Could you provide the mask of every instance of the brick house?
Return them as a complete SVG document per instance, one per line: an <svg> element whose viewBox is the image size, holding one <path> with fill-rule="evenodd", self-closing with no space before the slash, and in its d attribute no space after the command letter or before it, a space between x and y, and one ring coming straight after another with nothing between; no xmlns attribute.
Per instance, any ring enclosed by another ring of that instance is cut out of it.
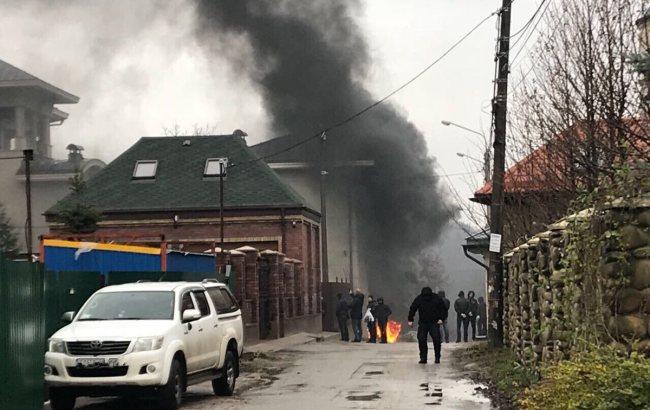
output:
<svg viewBox="0 0 650 410"><path fill-rule="evenodd" d="M316 331L321 330L320 279L320 214L305 205L305 201L280 179L263 161L259 161L239 135L219 135L213 136L161 137L143 137L88 182L85 191L76 199L99 210L103 217L94 233L82 235L67 232L57 215L73 198L68 196L45 213L50 229L50 237L158 245L162 243L169 248L188 251L214 250L220 243L220 229L218 164L220 159L226 158L228 162L227 175L224 179L224 249L231 252L231 259L247 255L241 269L246 270L248 265L269 271L273 298L277 296L278 280L273 280L274 269L284 272L286 264L297 265L298 278L292 278L291 297L298 297L302 301L294 310L291 330ZM257 299L258 285L242 285L244 291L240 300ZM265 260L263 251L271 252L277 260L274 265ZM249 309L250 319L258 315L254 306ZM247 279L255 277L250 271Z"/></svg>

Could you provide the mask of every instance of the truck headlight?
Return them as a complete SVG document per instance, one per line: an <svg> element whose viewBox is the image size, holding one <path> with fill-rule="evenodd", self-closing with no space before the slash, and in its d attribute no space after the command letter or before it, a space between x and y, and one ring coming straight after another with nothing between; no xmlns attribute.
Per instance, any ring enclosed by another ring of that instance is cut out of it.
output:
<svg viewBox="0 0 650 410"><path fill-rule="evenodd" d="M48 350L49 352L58 353L66 353L65 341L58 339L49 339L48 342Z"/></svg>
<svg viewBox="0 0 650 410"><path fill-rule="evenodd" d="M135 352L157 350L161 348L163 343L164 337L148 337L146 338L140 338L136 340L133 351Z"/></svg>

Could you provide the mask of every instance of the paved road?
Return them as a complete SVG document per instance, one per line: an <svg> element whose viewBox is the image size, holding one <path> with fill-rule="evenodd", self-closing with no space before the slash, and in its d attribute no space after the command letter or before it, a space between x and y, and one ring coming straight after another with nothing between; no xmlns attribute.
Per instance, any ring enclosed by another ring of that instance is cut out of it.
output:
<svg viewBox="0 0 650 410"><path fill-rule="evenodd" d="M212 395L208 384L190 387L183 409L192 410L219 408L235 409L415 409L437 407L447 409L490 409L489 400L476 391L477 385L467 380L459 380L448 362L449 351L457 345L444 345L442 364L418 365L416 343L400 343L389 345L352 344L333 341L302 345L281 353L293 364L285 369L271 385L246 390L231 398L219 398ZM120 400L84 401L77 408L92 409L118 409L146 407L145 403L131 403Z"/></svg>

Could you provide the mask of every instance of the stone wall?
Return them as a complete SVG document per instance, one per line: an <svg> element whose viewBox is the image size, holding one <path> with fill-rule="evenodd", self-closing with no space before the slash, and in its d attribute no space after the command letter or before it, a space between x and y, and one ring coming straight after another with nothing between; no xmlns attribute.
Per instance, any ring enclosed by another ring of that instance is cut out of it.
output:
<svg viewBox="0 0 650 410"><path fill-rule="evenodd" d="M604 211L609 218L600 217L604 224L598 229L599 245L594 266L598 266L593 275L583 277L570 268L571 263L567 250L577 238L571 234L572 224L593 220L593 211L587 210L560 220L538 235L504 255L504 342L514 350L523 364L535 366L539 363L567 358L578 342L576 335L586 322L601 322L602 340L628 352L633 349L650 356L650 195L627 201L616 201ZM595 320L587 315L589 300L586 293L598 288L596 299L602 300L602 316Z"/></svg>

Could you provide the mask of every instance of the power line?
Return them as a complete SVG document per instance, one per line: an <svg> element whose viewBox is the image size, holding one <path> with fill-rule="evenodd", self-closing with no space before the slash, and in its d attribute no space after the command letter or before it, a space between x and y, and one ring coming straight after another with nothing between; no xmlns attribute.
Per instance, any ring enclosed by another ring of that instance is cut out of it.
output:
<svg viewBox="0 0 650 410"><path fill-rule="evenodd" d="M532 36L533 33L535 33L537 27L542 20L549 7L551 3L546 0L543 0L540 7L546 2L546 6L543 11L540 15L532 29L525 38L524 42L519 49L515 55L512 59L512 63L508 65L510 70L516 65L517 59L521 53L525 48L526 45ZM516 42L512 45L513 49L518 41L514 41ZM522 36L519 40L523 38Z"/></svg>
<svg viewBox="0 0 650 410"><path fill-rule="evenodd" d="M241 164L233 164L231 168L242 165L267 159L281 154L287 152L312 140L320 137L330 131L340 127L355 120L374 108L380 105L422 76L450 53L487 21L499 12L497 10L486 17L477 24L452 45L436 59L431 63L403 84L380 99L342 120L318 131L312 135L293 144L283 149L278 151Z"/></svg>
<svg viewBox="0 0 650 410"><path fill-rule="evenodd" d="M527 30L528 26L532 23L535 18L543 5L547 0L543 0L540 4L537 9L531 17L525 24L523 27L516 32L508 37L511 39L517 36L521 33ZM516 41L513 45L513 47L516 43Z"/></svg>

